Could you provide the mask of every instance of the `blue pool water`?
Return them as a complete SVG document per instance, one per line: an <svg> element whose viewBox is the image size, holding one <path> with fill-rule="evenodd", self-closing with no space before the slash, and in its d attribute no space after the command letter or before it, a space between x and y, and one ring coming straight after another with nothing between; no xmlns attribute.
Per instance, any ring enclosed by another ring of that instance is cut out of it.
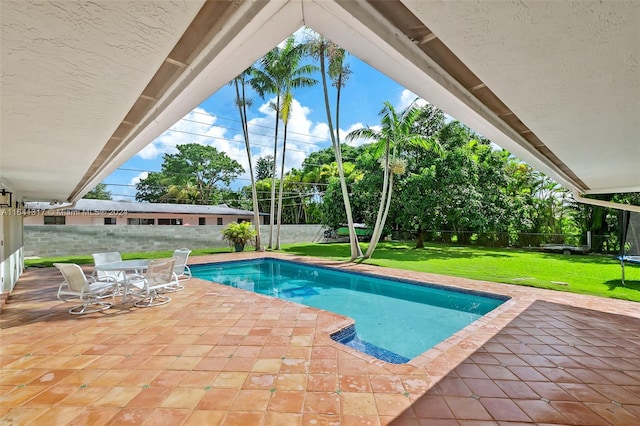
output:
<svg viewBox="0 0 640 426"><path fill-rule="evenodd" d="M350 317L355 320L355 327L348 328L332 336L335 340L389 362L404 363L444 340L504 302L507 298L503 296L457 291L410 281L381 278L366 274L346 272L324 267L318 267L294 262L271 259L238 261L192 266L192 272L195 277L322 309Z"/></svg>

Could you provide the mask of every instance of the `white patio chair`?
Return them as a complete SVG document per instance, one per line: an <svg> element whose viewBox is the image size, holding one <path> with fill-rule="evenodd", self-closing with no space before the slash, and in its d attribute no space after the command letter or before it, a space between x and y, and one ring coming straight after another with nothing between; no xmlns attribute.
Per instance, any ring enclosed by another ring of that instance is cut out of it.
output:
<svg viewBox="0 0 640 426"><path fill-rule="evenodd" d="M125 288L125 295L130 294L135 297L140 297L141 299L135 302L133 306L140 307L147 307L165 304L171 301L171 297L163 295L162 292L175 291L175 286L179 285L177 276L174 271L175 263L175 259L154 259L149 264L145 273L130 275L127 280Z"/></svg>
<svg viewBox="0 0 640 426"><path fill-rule="evenodd" d="M173 254L173 258L176 259L174 271L179 279L183 279L187 280L192 277L191 271L187 263L191 250L187 248L181 248L175 250Z"/></svg>
<svg viewBox="0 0 640 426"><path fill-rule="evenodd" d="M74 315L98 312L110 308L113 303L104 302L100 300L106 297L113 297L117 284L114 280L108 279L101 281L96 281L91 277L87 277L79 265L68 263L53 263L63 276L64 280L58 291L58 299L61 294L72 296L81 300L82 304L69 309L69 313Z"/></svg>
<svg viewBox="0 0 640 426"><path fill-rule="evenodd" d="M93 275L97 280L101 281L107 279L115 279L119 284L124 285L126 281L126 275L121 271L108 271L96 270L94 269ZM106 263L121 262L122 260L121 254L118 252L105 252L103 253L93 253L92 256L94 260L94 266L102 265Z"/></svg>

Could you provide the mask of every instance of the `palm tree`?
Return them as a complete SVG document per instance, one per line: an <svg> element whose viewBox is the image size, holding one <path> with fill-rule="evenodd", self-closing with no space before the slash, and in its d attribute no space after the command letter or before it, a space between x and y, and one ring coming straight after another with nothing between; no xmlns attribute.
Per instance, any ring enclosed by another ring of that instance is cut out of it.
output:
<svg viewBox="0 0 640 426"><path fill-rule="evenodd" d="M342 150L339 135L340 96L342 87L344 87L350 73L348 66L344 64L346 51L319 34L315 33L313 37L307 41L306 47L311 54L318 59L320 64L326 113L332 145L334 150L341 188L349 232L351 253L351 262L363 256L355 230L352 212L342 159ZM333 124L327 84L327 72L332 81L332 85L336 88L336 118L335 131ZM329 62L328 71L326 66L325 59Z"/></svg>
<svg viewBox="0 0 640 426"><path fill-rule="evenodd" d="M247 156L251 181L252 201L254 217L254 226L256 231L255 242L256 251L261 250L259 207L255 179L252 162L249 138L247 114L246 115L247 106L251 106L252 102L246 95L246 85L254 69L253 67L249 67L232 81L235 88L236 96L236 101L241 121Z"/></svg>
<svg viewBox="0 0 640 426"><path fill-rule="evenodd" d="M292 89L303 87L308 87L316 83L315 79L308 77L316 68L311 65L300 65L303 52L302 46L296 45L294 37L289 37L282 47L276 47L269 52L261 59L259 68L254 71L251 84L259 95L263 98L269 94L276 94L276 102L272 106L276 112L276 121L274 141L274 158L271 194L269 249L273 247L273 229L275 205L275 191L278 135L279 121L282 120L284 125L283 151L282 155L278 217L278 227L276 249L279 249L279 234L281 214L281 204L286 148L286 139L288 122L293 99Z"/></svg>
<svg viewBox="0 0 640 426"><path fill-rule="evenodd" d="M197 186L192 181L184 180L178 183L169 185L167 188L167 192L160 198L171 203L184 204L203 204L202 201L201 192Z"/></svg>
<svg viewBox="0 0 640 426"><path fill-rule="evenodd" d="M371 241L364 257L370 259L380 239L390 206L392 194L394 175L404 174L406 167L406 162L401 155L404 148L410 145L423 147L425 149L433 149L440 150L439 144L433 139L427 139L422 135L413 132L416 120L419 118L421 109L415 105L415 102L399 115L389 102L385 102L380 112L382 129L378 131L368 127L355 130L347 134L347 140L362 138L373 139L377 141L374 146L375 154L382 157L381 161L383 169L383 185L379 207Z"/></svg>

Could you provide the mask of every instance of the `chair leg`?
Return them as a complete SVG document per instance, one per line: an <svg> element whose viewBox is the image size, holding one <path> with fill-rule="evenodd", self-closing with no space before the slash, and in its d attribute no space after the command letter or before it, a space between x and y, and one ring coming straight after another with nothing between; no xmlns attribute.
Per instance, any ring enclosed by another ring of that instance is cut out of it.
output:
<svg viewBox="0 0 640 426"><path fill-rule="evenodd" d="M79 315L83 314L94 313L103 311L112 307L112 303L105 302L101 302L96 300L92 300L82 304L69 309L69 313L73 315Z"/></svg>
<svg viewBox="0 0 640 426"><path fill-rule="evenodd" d="M134 305L136 307L147 307L158 306L169 303L171 301L171 297L162 295L155 291L151 291L149 295L141 300L135 302Z"/></svg>

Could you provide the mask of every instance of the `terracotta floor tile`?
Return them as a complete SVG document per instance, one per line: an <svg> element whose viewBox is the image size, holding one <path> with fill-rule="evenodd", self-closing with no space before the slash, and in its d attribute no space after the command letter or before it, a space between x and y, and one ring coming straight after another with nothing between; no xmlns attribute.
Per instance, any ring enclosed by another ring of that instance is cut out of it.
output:
<svg viewBox="0 0 640 426"><path fill-rule="evenodd" d="M183 424L183 426L191 426L214 425L219 425L223 424L223 419L227 416L227 411L203 410L199 409L192 411Z"/></svg>
<svg viewBox="0 0 640 426"><path fill-rule="evenodd" d="M416 417L411 406L411 401L407 396L400 394L375 393L374 396L378 413L379 415L384 416L402 415L410 417Z"/></svg>
<svg viewBox="0 0 640 426"><path fill-rule="evenodd" d="M534 381L543 382L550 381L547 377L534 368L529 366L512 366L508 369L517 376L521 380L526 382L530 382Z"/></svg>
<svg viewBox="0 0 640 426"><path fill-rule="evenodd" d="M109 388L101 387L88 387L76 387L77 390L59 402L59 405L64 406L90 406L94 404L94 403L108 392Z"/></svg>
<svg viewBox="0 0 640 426"><path fill-rule="evenodd" d="M234 389L213 388L211 389L206 389L206 391L198 403L196 407L199 410L204 410L225 411L229 410L239 391Z"/></svg>
<svg viewBox="0 0 640 426"><path fill-rule="evenodd" d="M508 295L512 300L407 364L391 365L332 341L327 335L351 322L346 317L228 287L192 279L184 291L175 294L171 303L157 309L136 309L127 304L94 316L72 317L66 313L67 305L54 299L59 277L53 267L26 271L2 310L2 320L14 325L0 329L2 343L0 366L0 421L6 423L11 419L38 424L40 418L64 424L167 424L305 425L310 424L430 425L497 425L595 423L627 426L640 416L640 314L635 303L536 289L490 283L385 268L382 274ZM195 262L265 256L285 256L278 253L246 253L194 258ZM381 273L374 265L327 262L332 265L372 273ZM48 313L46 319L34 322L26 313L36 310Z"/></svg>
<svg viewBox="0 0 640 426"><path fill-rule="evenodd" d="M182 424L185 419L189 416L191 410L182 409L157 408L151 415L144 423L145 426L154 426L177 425Z"/></svg>
<svg viewBox="0 0 640 426"><path fill-rule="evenodd" d="M302 425L327 426L334 426L340 424L340 415L331 415L315 413L304 413L302 416Z"/></svg>
<svg viewBox="0 0 640 426"><path fill-rule="evenodd" d="M270 389L275 388L277 376L273 374L253 373L249 373L247 377L242 386L243 389Z"/></svg>
<svg viewBox="0 0 640 426"><path fill-rule="evenodd" d="M306 395L303 406L303 413L315 413L335 415L340 414L340 410L341 396L334 392L307 392Z"/></svg>
<svg viewBox="0 0 640 426"><path fill-rule="evenodd" d="M253 366L251 371L255 372L266 373L277 373L279 372L283 362L283 360L279 358L258 358L255 362Z"/></svg>
<svg viewBox="0 0 640 426"><path fill-rule="evenodd" d="M118 413L119 409L114 407L88 407L67 424L71 426L92 425L105 425Z"/></svg>
<svg viewBox="0 0 640 426"><path fill-rule="evenodd" d="M233 425L260 425L263 421L266 416L265 413L257 412L244 412L236 411L234 412L229 412L225 420L224 424Z"/></svg>
<svg viewBox="0 0 640 426"><path fill-rule="evenodd" d="M569 420L565 417L556 409L548 403L541 400L513 400L535 423L541 423L570 424Z"/></svg>
<svg viewBox="0 0 640 426"><path fill-rule="evenodd" d="M307 374L284 373L277 376L275 384L275 387L280 390L295 390L300 391L306 389L307 379Z"/></svg>
<svg viewBox="0 0 640 426"><path fill-rule="evenodd" d="M148 417L152 415L156 408L148 408L128 407L120 410L111 418L107 425L141 425Z"/></svg>
<svg viewBox="0 0 640 426"><path fill-rule="evenodd" d="M632 393L619 386L611 385L591 384L590 387L596 391L600 393L606 397L611 401L615 401L621 404L638 404L638 395L635 395Z"/></svg>
<svg viewBox="0 0 640 426"><path fill-rule="evenodd" d="M285 425L290 426L297 426L302 424L302 419L303 415L298 413L278 412L267 412L265 421L264 426L281 426Z"/></svg>
<svg viewBox="0 0 640 426"><path fill-rule="evenodd" d="M126 405L129 407L147 407L152 408L162 406L163 403L171 393L173 389L164 387L151 386L143 389Z"/></svg>
<svg viewBox="0 0 640 426"><path fill-rule="evenodd" d="M373 415L377 414L377 408L373 394L363 393L358 393L342 392L340 396L341 407L343 415Z"/></svg>
<svg viewBox="0 0 640 426"><path fill-rule="evenodd" d="M113 387L99 399L95 403L96 406L125 407L136 395L143 390L139 387Z"/></svg>
<svg viewBox="0 0 640 426"><path fill-rule="evenodd" d="M608 425L609 423L595 412L581 403L566 401L552 401L551 404L567 418L572 424L583 425Z"/></svg>
<svg viewBox="0 0 640 426"><path fill-rule="evenodd" d="M49 410L50 407L42 407L15 407L9 408L7 413L0 417L1 424L6 425L21 425L36 424L35 420Z"/></svg>
<svg viewBox="0 0 640 426"><path fill-rule="evenodd" d="M268 405L268 410L271 411L286 413L302 413L305 395L299 392L293 391L276 391L273 392Z"/></svg>
<svg viewBox="0 0 640 426"><path fill-rule="evenodd" d="M622 407L609 403L586 403L585 405L605 420L614 425L620 425L620 426L636 424L640 422L640 417L638 412L635 414L627 410L626 407Z"/></svg>
<svg viewBox="0 0 640 426"><path fill-rule="evenodd" d="M455 418L449 407L442 396L438 395L425 395L417 400L413 405L413 409L419 418L440 419L451 419Z"/></svg>
<svg viewBox="0 0 640 426"><path fill-rule="evenodd" d="M309 374L308 377L307 391L322 391L333 392L339 389L338 374Z"/></svg>
<svg viewBox="0 0 640 426"><path fill-rule="evenodd" d="M344 392L371 392L371 387L368 375L360 374L342 374L338 376L339 380L339 388Z"/></svg>
<svg viewBox="0 0 640 426"><path fill-rule="evenodd" d="M235 399L230 409L233 411L265 411L270 401L272 392L268 390L240 390Z"/></svg>
<svg viewBox="0 0 640 426"><path fill-rule="evenodd" d="M402 380L400 376L394 375L369 375L369 379L373 392L386 393L394 393L401 394L405 392L405 388Z"/></svg>
<svg viewBox="0 0 640 426"><path fill-rule="evenodd" d="M447 396L471 396L472 394L471 390L467 387L465 383L461 378L455 377L445 377L436 385L441 394Z"/></svg>
<svg viewBox="0 0 640 426"><path fill-rule="evenodd" d="M498 365L482 365L481 363L480 367L487 375L490 379L494 380L512 380L516 381L520 379L508 369L505 367Z"/></svg>
<svg viewBox="0 0 640 426"><path fill-rule="evenodd" d="M603 375L598 374L597 372L589 369L577 368L567 368L565 371L573 377L575 377L574 382L579 382L591 384L591 383L598 384L613 384L609 377L613 378L613 375L609 375L608 372L612 370L607 370L603 371ZM572 382L569 380L558 380L564 382Z"/></svg>
<svg viewBox="0 0 640 426"><path fill-rule="evenodd" d="M93 386L100 386L111 387L116 386L126 378L128 377L131 372L127 370L111 370L105 372L90 383Z"/></svg>
<svg viewBox="0 0 640 426"><path fill-rule="evenodd" d="M343 415L342 418L342 426L381 426L380 420L378 416L364 415Z"/></svg>
<svg viewBox="0 0 640 426"><path fill-rule="evenodd" d="M527 382L528 386L536 392L541 397L553 401L576 401L575 397L570 394L563 389L555 383L547 382Z"/></svg>
<svg viewBox="0 0 640 426"><path fill-rule="evenodd" d="M487 379L483 379L468 378L462 380L472 393L474 395L481 397L486 397L507 398L507 396L503 390L491 380Z"/></svg>
<svg viewBox="0 0 640 426"><path fill-rule="evenodd" d="M77 391L77 387L67 386L56 386L47 389L39 394L23 404L26 406L51 406L56 404Z"/></svg>
<svg viewBox="0 0 640 426"><path fill-rule="evenodd" d="M455 413L455 418L461 420L492 420L491 416L478 400L472 398L468 398L456 396L442 396L452 412Z"/></svg>
<svg viewBox="0 0 640 426"><path fill-rule="evenodd" d="M33 421L37 424L48 425L57 425L68 424L72 422L81 415L87 409L84 407L52 407Z"/></svg>
<svg viewBox="0 0 640 426"><path fill-rule="evenodd" d="M480 402L489 413L494 420L516 422L531 422L531 420L513 401L507 398L480 398Z"/></svg>

